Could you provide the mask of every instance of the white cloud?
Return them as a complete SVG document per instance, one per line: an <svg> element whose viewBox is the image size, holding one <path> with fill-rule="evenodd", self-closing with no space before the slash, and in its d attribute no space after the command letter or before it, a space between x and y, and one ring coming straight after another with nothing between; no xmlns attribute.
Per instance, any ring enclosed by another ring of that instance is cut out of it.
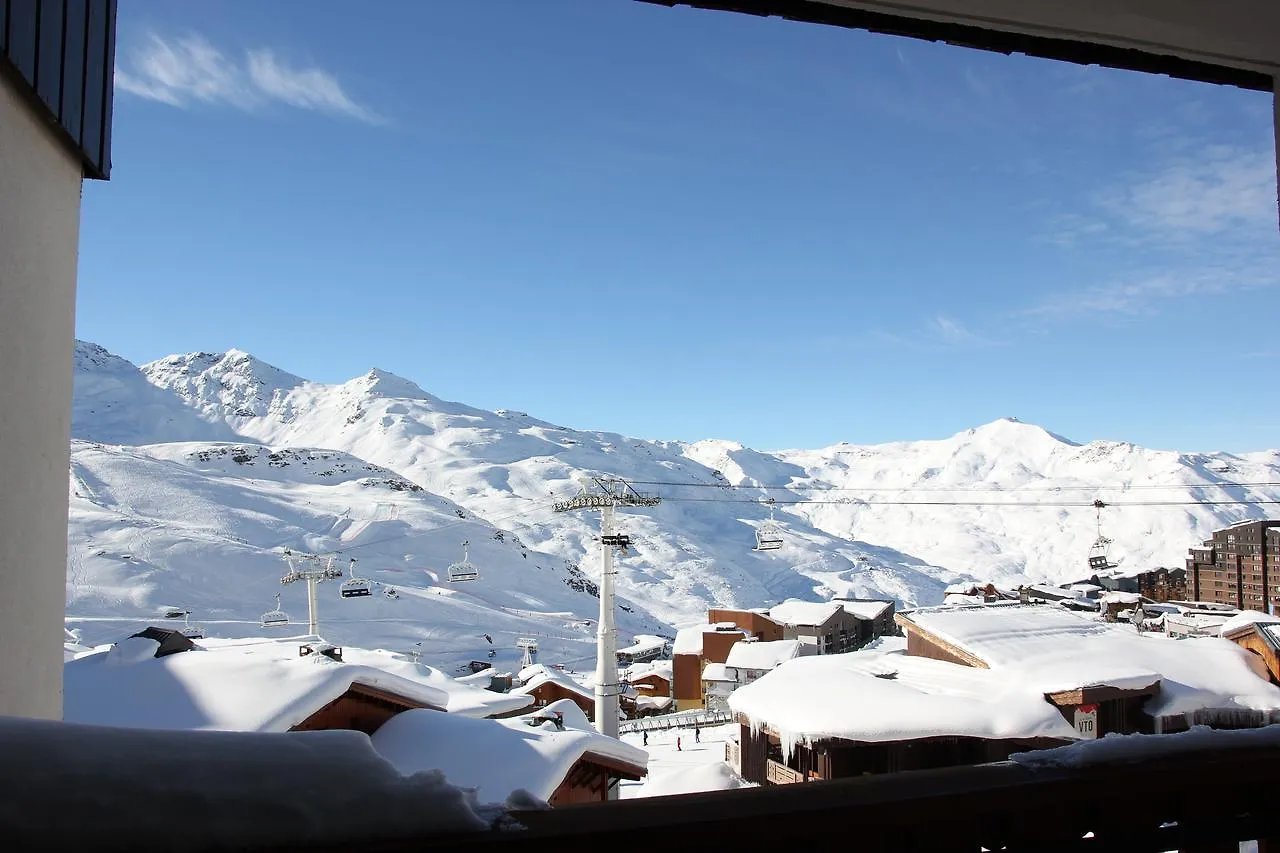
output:
<svg viewBox="0 0 1280 853"><path fill-rule="evenodd" d="M961 322L949 317L940 315L933 318L928 326L934 338L939 342L946 345L956 347L992 346L1000 343L976 333L965 326Z"/></svg>
<svg viewBox="0 0 1280 853"><path fill-rule="evenodd" d="M1102 199L1104 207L1133 226L1169 235L1173 232L1190 232L1194 234L1211 234L1242 226L1265 225L1274 230L1277 222L1277 187L1276 164L1272 151L1246 151L1220 147L1198 152L1195 159L1175 161L1127 186L1106 194Z"/></svg>
<svg viewBox="0 0 1280 853"><path fill-rule="evenodd" d="M318 68L294 68L278 60L273 51L266 49L247 51L243 63L228 56L198 35L168 38L153 33L127 57L129 61L118 63L114 78L118 89L138 96L182 108L193 102L223 104L250 111L274 104L285 104L298 108L345 116L369 123L383 123L383 118L350 98L333 75Z"/></svg>

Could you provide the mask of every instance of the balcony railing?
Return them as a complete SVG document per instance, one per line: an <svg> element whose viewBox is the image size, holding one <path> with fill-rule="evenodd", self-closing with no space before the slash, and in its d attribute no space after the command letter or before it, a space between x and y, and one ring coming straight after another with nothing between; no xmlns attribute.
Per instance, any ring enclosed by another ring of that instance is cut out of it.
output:
<svg viewBox="0 0 1280 853"><path fill-rule="evenodd" d="M593 848L622 853L755 849L768 839L785 837L789 848L800 850L848 842L855 828L858 853L926 851L1055 851L1066 850L1183 851L1234 850L1235 841L1260 840L1259 849L1275 851L1280 828L1275 801L1276 767L1280 766L1280 744L1232 746L1210 751L1169 749L1162 741L1159 755L1094 766L1033 768L1010 762L857 778L575 806L513 815L525 828L464 836L346 844L341 849L371 851L461 851L515 853L533 848L563 850Z"/></svg>

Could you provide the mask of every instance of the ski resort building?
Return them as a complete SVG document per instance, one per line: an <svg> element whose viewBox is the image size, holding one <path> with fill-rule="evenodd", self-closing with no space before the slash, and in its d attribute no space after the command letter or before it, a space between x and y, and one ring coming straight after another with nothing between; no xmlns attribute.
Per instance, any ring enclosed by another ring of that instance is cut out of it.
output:
<svg viewBox="0 0 1280 853"><path fill-rule="evenodd" d="M704 702L703 674L708 663L724 664L733 644L747 637L747 633L731 622L724 622L690 627L678 630L673 646L673 697L677 711L701 708Z"/></svg>
<svg viewBox="0 0 1280 853"><path fill-rule="evenodd" d="M1187 561L1186 574L1193 599L1230 605L1240 609L1270 612L1280 609L1280 520L1245 522L1214 532L1211 538L1191 548Z"/></svg>
<svg viewBox="0 0 1280 853"><path fill-rule="evenodd" d="M1055 605L1009 605L925 608L897 614L907 636L907 654L871 650L790 660L729 696L727 703L741 726L737 759L744 779L763 784L781 784L1002 760L1015 753L1117 734L1177 732L1199 724L1228 728L1261 727L1280 720L1280 690L1265 681L1265 668L1249 654L1220 639L1176 641L1078 615Z"/></svg>
<svg viewBox="0 0 1280 853"><path fill-rule="evenodd" d="M1280 684L1280 617L1255 611L1244 611L1229 619L1220 627L1220 636L1235 643L1255 655L1271 681L1276 684Z"/></svg>
<svg viewBox="0 0 1280 853"><path fill-rule="evenodd" d="M610 791L621 780L639 780L645 776L648 758L646 751L595 732L575 701L561 700L527 715L498 721L473 719L414 710L394 718L371 737L374 749L404 775L440 770L451 783L475 789L480 802L503 802L523 790L553 807L608 800Z"/></svg>
<svg viewBox="0 0 1280 853"><path fill-rule="evenodd" d="M459 716L486 717L515 713L533 704L529 696L500 694L463 684L430 667L388 653L346 648L340 661L319 652L302 655L296 641L254 640L202 640L197 644L168 629L150 628L101 651L78 657L64 665L66 721L136 728L273 732L347 729L372 734L395 715L411 709L444 710Z"/></svg>
<svg viewBox="0 0 1280 853"><path fill-rule="evenodd" d="M617 651L617 661L619 666L625 666L655 660L663 657L669 651L670 643L665 637L646 635L636 636L634 644Z"/></svg>
<svg viewBox="0 0 1280 853"><path fill-rule="evenodd" d="M517 676L520 686L515 688L510 692L517 695L525 695L532 698L534 706L540 708L567 700L575 704L589 720L594 720L595 700L593 689L583 684L561 671L552 669L540 664L535 664L520 671Z"/></svg>

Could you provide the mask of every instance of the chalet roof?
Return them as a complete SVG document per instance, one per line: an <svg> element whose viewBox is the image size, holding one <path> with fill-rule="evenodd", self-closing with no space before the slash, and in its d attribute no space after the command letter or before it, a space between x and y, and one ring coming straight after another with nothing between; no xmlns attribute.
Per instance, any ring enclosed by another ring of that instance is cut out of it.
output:
<svg viewBox="0 0 1280 853"><path fill-rule="evenodd" d="M771 670L783 662L799 656L801 652L801 643L795 639L764 642L760 641L751 642L739 641L732 646L727 657L726 666L740 669Z"/></svg>
<svg viewBox="0 0 1280 853"><path fill-rule="evenodd" d="M858 601L839 599L840 606L847 612L862 620L873 620L880 617L887 610L894 606L894 602L875 600Z"/></svg>
<svg viewBox="0 0 1280 853"><path fill-rule="evenodd" d="M702 637L704 630L711 629L710 625L697 625L678 629L673 645L673 655L701 655L703 650Z"/></svg>
<svg viewBox="0 0 1280 853"><path fill-rule="evenodd" d="M1248 652L1231 642L1216 638L1174 639L1163 635L1139 634L1131 627L1101 622L1048 604L1014 607L924 608L900 615L901 620L994 669L1011 674L1047 694L1101 685L1133 690L1160 680L1162 689L1144 708L1150 715L1161 716L1211 708L1280 709L1280 689L1258 678L1248 662Z"/></svg>
<svg viewBox="0 0 1280 853"><path fill-rule="evenodd" d="M373 747L403 775L439 769L453 785L478 789L477 795L480 802L503 802L521 788L546 802L578 761L584 759L605 765L632 779L645 775L649 755L644 750L595 732L578 706L568 699L550 704L534 713L503 720L467 719L439 713L408 711L393 717L371 736ZM550 720L557 712L562 715L563 730Z"/></svg>
<svg viewBox="0 0 1280 853"><path fill-rule="evenodd" d="M832 738L869 742L891 741L944 736L966 736L982 738L1075 738L1075 730L1039 690L999 672L913 656L865 651L790 659L756 681L737 689L728 699L731 710L746 717L753 727L765 727L779 736L787 753L798 741L807 743Z"/></svg>
<svg viewBox="0 0 1280 853"><path fill-rule="evenodd" d="M630 666L626 670L626 677L628 681L632 681L651 676L656 676L669 681L673 678L673 661L669 659L660 659Z"/></svg>
<svg viewBox="0 0 1280 853"><path fill-rule="evenodd" d="M668 641L666 638L654 635L638 635L633 638L634 640L633 644L624 648L618 649L618 654L637 654L665 648Z"/></svg>
<svg viewBox="0 0 1280 853"><path fill-rule="evenodd" d="M544 666L539 664L521 670L518 676L522 686L514 688L510 694L527 695L545 683L553 683L577 695L594 700L594 690L574 679L567 674L556 670L551 670Z"/></svg>
<svg viewBox="0 0 1280 853"><path fill-rule="evenodd" d="M710 662L705 665L702 675L702 681L727 681L731 682L735 680L727 674L726 664L713 662Z"/></svg>
<svg viewBox="0 0 1280 853"><path fill-rule="evenodd" d="M780 624L793 627L800 626L821 626L842 610L841 604L837 602L810 602L797 599L790 599L770 609L769 617Z"/></svg>
<svg viewBox="0 0 1280 853"><path fill-rule="evenodd" d="M1243 628L1256 624L1263 625L1280 623L1280 617L1254 610L1245 610L1232 616L1222 623L1219 629L1219 635L1225 637L1238 631Z"/></svg>
<svg viewBox="0 0 1280 853"><path fill-rule="evenodd" d="M250 641L207 640L190 651L158 658L129 656L118 651L129 644L144 643L155 649L155 641L132 636L109 650L77 658L64 664L64 717L65 721L135 728L278 732L287 731L356 685L364 685L442 711L449 705L451 696L441 687L452 680L429 668L403 660L398 673L375 664L392 664L392 655L347 648L343 663L318 654L299 658L297 641L254 640ZM453 683L458 694L488 692Z"/></svg>

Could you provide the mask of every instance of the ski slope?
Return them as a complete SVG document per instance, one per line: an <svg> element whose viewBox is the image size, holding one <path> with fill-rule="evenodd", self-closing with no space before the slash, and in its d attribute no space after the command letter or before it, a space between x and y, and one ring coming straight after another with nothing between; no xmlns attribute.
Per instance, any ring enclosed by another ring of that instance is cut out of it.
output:
<svg viewBox="0 0 1280 853"><path fill-rule="evenodd" d="M402 591L400 599L337 600L336 591L324 594L334 641L404 648L418 641L456 662L487 654L486 632L510 648L516 633L541 633L556 660L590 662L599 516L594 513L556 514L551 503L578 492L583 476L622 476L663 497L659 507L619 513L620 527L636 544L618 560L621 633L665 633L704 618L707 606L768 606L790 597L816 600L838 595L891 597L905 605L938 603L945 585L971 576L1006 583L1078 579L1095 532L1094 498L1109 502L1102 525L1127 568L1181 565L1188 546L1228 523L1264 515L1265 506L1179 504L1199 498L1276 499L1275 487L1228 487L1221 484L1280 482L1280 453L1185 454L1108 441L1079 445L1036 426L1005 419L939 440L765 452L730 441L668 442L563 427L516 411L488 411L437 398L406 379L376 369L340 385L311 382L239 351L168 356L139 368L89 343L77 351L68 612L84 631L96 620L132 618L159 604L189 604L208 622L225 617L228 633L251 627L279 589L279 548L350 552L362 573ZM466 539L483 576L475 584L448 584L443 573ZM769 519L770 497L786 542L779 552L754 552L754 531ZM285 589L285 607L302 619L301 590Z"/></svg>

